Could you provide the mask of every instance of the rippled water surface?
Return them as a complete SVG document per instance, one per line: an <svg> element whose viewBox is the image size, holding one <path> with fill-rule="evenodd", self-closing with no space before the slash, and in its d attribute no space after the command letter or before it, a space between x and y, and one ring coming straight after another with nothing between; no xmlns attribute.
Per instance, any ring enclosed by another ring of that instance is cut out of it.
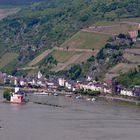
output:
<svg viewBox="0 0 140 140"><path fill-rule="evenodd" d="M31 103L24 105L16 105L0 103L0 140L140 140L140 110L139 108L123 106L119 105L103 103L104 102L97 102L93 103L82 101L76 101L68 98L62 97L52 97L55 103L55 101L63 107L56 107L44 105L40 105ZM38 100L48 101L47 97L43 97Z"/></svg>

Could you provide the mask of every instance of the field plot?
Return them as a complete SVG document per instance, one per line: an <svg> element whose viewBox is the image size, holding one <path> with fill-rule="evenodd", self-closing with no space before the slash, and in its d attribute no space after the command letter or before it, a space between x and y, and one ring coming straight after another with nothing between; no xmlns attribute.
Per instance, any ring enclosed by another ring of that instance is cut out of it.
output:
<svg viewBox="0 0 140 140"><path fill-rule="evenodd" d="M1 57L0 60L0 69L7 65L15 59L16 59L18 55L15 53L7 53Z"/></svg>
<svg viewBox="0 0 140 140"><path fill-rule="evenodd" d="M123 73L127 72L132 69L137 67L137 64L129 64L121 63L119 64L114 67L105 75L105 79L110 79L111 77L111 79L119 75L121 74L119 73Z"/></svg>
<svg viewBox="0 0 140 140"><path fill-rule="evenodd" d="M55 50L52 54L57 61L58 61L58 65L51 70L54 71L58 71L65 70L69 68L74 64L78 64L82 62L84 62L90 57L94 54L90 52L77 52L77 51L75 52L71 51L73 52L69 51L62 51L58 50L60 51L56 50L58 51Z"/></svg>
<svg viewBox="0 0 140 140"><path fill-rule="evenodd" d="M140 49L126 49L124 53L124 58L128 60L129 62L134 63L140 63Z"/></svg>
<svg viewBox="0 0 140 140"><path fill-rule="evenodd" d="M107 40L109 37L109 35L100 34L96 33L92 33L83 31L80 31L67 41L63 43L61 47L77 48L78 49L93 49L98 50L102 48L105 44Z"/></svg>
<svg viewBox="0 0 140 140"><path fill-rule="evenodd" d="M140 18L138 17L136 18L131 18L123 19L123 21L136 23L140 23Z"/></svg>
<svg viewBox="0 0 140 140"><path fill-rule="evenodd" d="M89 32L104 34L109 35L113 36L111 35L117 35L121 33L125 33L125 34L129 32L130 31L132 31L138 29L138 25L139 27L138 23L126 22L121 22L116 24L104 26L97 26L95 25L90 27L86 29L83 30Z"/></svg>
<svg viewBox="0 0 140 140"><path fill-rule="evenodd" d="M29 76L33 76L37 75L37 74L39 70L40 69L31 69L33 70L29 70L28 75Z"/></svg>
<svg viewBox="0 0 140 140"><path fill-rule="evenodd" d="M54 71L58 72L59 71L68 69L70 65L71 65L75 64L78 59L79 61L79 57L80 58L82 54L76 54L72 56L69 60L64 63L59 63L56 67L51 70Z"/></svg>
<svg viewBox="0 0 140 140"><path fill-rule="evenodd" d="M74 55L79 54L76 52L71 51L73 52L70 51L64 51L56 50L52 52L52 56L60 63L63 63L67 61Z"/></svg>
<svg viewBox="0 0 140 140"><path fill-rule="evenodd" d="M107 26L118 25L122 23L128 23L135 24L140 23L140 17L135 17L137 18L124 18L119 20L111 21L99 21L94 23L93 26Z"/></svg>
<svg viewBox="0 0 140 140"><path fill-rule="evenodd" d="M95 26L110 26L120 24L120 21L99 21L97 22L96 22L92 25Z"/></svg>
<svg viewBox="0 0 140 140"><path fill-rule="evenodd" d="M117 65L109 71L111 72L109 73L115 73L126 72L130 69L135 68L137 66L134 64L129 64L121 63Z"/></svg>

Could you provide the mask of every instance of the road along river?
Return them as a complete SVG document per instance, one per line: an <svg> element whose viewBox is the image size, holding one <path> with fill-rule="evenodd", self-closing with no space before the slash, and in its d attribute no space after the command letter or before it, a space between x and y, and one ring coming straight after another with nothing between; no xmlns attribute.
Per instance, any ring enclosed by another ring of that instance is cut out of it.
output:
<svg viewBox="0 0 140 140"><path fill-rule="evenodd" d="M133 107L129 107L121 105L110 103L98 101L93 103L91 102L76 100L66 97L49 97L49 101L47 96L43 97L32 97L32 100L45 102L57 104L62 107L56 107L52 106L35 104L30 102L24 105L19 105L0 103L0 140L140 140L140 108ZM2 102L2 93L0 99Z"/></svg>

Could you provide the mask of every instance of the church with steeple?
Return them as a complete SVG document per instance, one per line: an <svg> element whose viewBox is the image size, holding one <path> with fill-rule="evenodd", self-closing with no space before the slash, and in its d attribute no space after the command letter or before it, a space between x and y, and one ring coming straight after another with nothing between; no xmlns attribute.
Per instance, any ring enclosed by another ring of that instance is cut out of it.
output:
<svg viewBox="0 0 140 140"><path fill-rule="evenodd" d="M41 79L43 75L41 75L43 74L39 71L37 75L37 78L40 79Z"/></svg>

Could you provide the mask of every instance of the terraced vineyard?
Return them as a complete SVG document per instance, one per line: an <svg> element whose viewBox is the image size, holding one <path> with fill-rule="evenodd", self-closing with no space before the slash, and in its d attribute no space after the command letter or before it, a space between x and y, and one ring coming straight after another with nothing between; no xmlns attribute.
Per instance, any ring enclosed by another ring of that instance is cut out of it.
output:
<svg viewBox="0 0 140 140"><path fill-rule="evenodd" d="M131 63L137 64L138 63L139 65L140 61L140 49L126 49L124 53L124 58L126 59Z"/></svg>
<svg viewBox="0 0 140 140"><path fill-rule="evenodd" d="M46 51L41 54L28 64L28 66L33 66L40 62L43 59L48 55L51 54L58 61L58 65L51 70L57 71L70 68L71 65L76 64L83 62L84 62L90 57L93 55L96 56L96 55L101 48L106 44L106 42L109 38L110 37L120 33L127 33L131 30L139 29L138 28L139 23L137 23L125 21L123 22L109 22L105 24L107 26L101 26L104 22L102 23L97 23L93 26L89 27L88 29L84 29L74 35L69 39L63 43L60 47L56 47L49 51L50 52ZM107 77L109 76L113 77L117 75L121 72L125 72L130 69L136 67L137 65L138 64L135 64L140 62L139 56L134 55L134 52L138 50L131 49L132 53L128 53L127 49L124 54L124 58L129 61L130 60L131 60L130 64L120 64L116 66L111 70L107 73ZM101 25L97 27L97 24ZM112 23L113 25L110 24ZM95 27L96 24L96 29Z"/></svg>

